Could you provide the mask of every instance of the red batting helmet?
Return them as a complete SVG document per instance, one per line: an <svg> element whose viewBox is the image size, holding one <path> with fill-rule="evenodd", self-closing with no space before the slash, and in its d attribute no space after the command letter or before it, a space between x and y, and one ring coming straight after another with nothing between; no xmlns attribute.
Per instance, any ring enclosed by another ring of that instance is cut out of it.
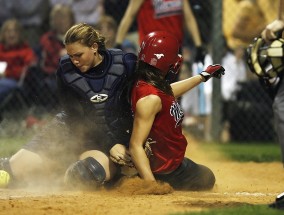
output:
<svg viewBox="0 0 284 215"><path fill-rule="evenodd" d="M144 39L141 44L140 50L139 54L138 59L155 67L159 69L165 77L169 72L177 74L180 68L182 61L182 57L179 53L179 43L177 39L171 34L167 32L163 31L154 31L156 32L149 33Z"/></svg>

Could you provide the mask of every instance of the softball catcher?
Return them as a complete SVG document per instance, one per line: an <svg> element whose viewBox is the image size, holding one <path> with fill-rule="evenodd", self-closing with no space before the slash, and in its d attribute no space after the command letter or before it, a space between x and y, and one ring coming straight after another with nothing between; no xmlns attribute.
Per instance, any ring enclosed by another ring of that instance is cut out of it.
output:
<svg viewBox="0 0 284 215"><path fill-rule="evenodd" d="M284 63L284 39L280 37L282 35L283 29L277 32L278 37L271 41L267 41L260 37L255 39L254 43L250 45L247 49L247 62L251 72L252 72L258 76L260 82L264 87L269 94L273 101L274 122L278 137L279 142L281 147L282 159L284 165L284 114L284 85L283 81Z"/></svg>
<svg viewBox="0 0 284 215"><path fill-rule="evenodd" d="M137 59L136 55L129 53L125 53L117 49L106 49L103 36L90 25L81 22L71 27L67 32L64 39L67 54L60 59L56 75L60 101L62 109L46 127L27 144L9 159L1 159L0 168L7 170L16 182L37 180L37 184L53 176L64 176L65 185L69 188L84 187L90 189L110 183L120 176L120 167L111 161L110 157L127 161L131 159L127 149L130 136L129 131L132 127L132 121L130 105L127 100L127 82L133 74Z"/></svg>
<svg viewBox="0 0 284 215"><path fill-rule="evenodd" d="M261 83L263 84L273 100L273 107L275 128L277 133L278 139L279 144L280 142L282 157L282 162L284 167L284 84L283 80L284 72L284 13L283 15L284 7L284 0L279 0L279 9L278 18L268 25L266 27L262 32L260 38L255 39L254 43L249 46L247 50L248 63L250 70L258 76ZM280 193L276 198L274 203L269 204L269 207L279 209L284 209L284 193Z"/></svg>

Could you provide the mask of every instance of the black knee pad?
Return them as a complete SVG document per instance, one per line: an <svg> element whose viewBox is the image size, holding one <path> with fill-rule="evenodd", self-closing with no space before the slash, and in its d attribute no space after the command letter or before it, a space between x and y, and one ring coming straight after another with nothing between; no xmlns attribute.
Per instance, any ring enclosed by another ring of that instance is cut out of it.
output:
<svg viewBox="0 0 284 215"><path fill-rule="evenodd" d="M64 180L66 185L70 187L76 187L83 186L92 187L96 187L103 184L105 180L106 176L106 173L102 165L95 159L91 157L89 157L83 160L80 160L70 165L65 174L65 176Z"/></svg>

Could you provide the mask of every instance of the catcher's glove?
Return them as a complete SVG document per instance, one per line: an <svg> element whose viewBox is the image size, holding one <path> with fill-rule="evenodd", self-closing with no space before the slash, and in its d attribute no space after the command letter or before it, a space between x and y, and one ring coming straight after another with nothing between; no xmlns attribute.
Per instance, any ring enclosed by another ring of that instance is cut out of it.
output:
<svg viewBox="0 0 284 215"><path fill-rule="evenodd" d="M203 65L204 63L205 56L207 52L205 48L203 46L199 46L197 47L196 48L196 52L194 62L199 63L197 62L201 62Z"/></svg>

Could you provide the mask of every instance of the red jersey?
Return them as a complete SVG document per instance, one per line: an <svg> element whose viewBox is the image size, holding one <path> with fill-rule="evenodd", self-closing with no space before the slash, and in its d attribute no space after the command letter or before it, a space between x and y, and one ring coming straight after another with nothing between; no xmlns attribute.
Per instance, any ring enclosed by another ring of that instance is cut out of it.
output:
<svg viewBox="0 0 284 215"><path fill-rule="evenodd" d="M0 61L4 61L7 62L7 68L5 73L5 77L10 78L12 78L16 80L19 80L23 71L23 70L26 66L30 66L32 62L34 62L36 59L33 49L28 45L25 43L22 44L11 48L5 48L3 44L0 44Z"/></svg>
<svg viewBox="0 0 284 215"><path fill-rule="evenodd" d="M53 31L49 31L42 35L40 39L41 51L43 56L42 63L42 69L44 73L50 74L54 74L57 70L59 60L61 56L60 54L61 50L65 48L63 41L59 40L56 35Z"/></svg>
<svg viewBox="0 0 284 215"><path fill-rule="evenodd" d="M154 121L150 132L148 138L151 138L155 143L150 144L153 154L150 158L150 163L151 169L153 173L163 173L172 171L176 169L181 163L184 158L185 153L187 144L186 138L182 133L182 128L181 124L184 116L183 112L180 106L173 96L168 95L164 93L150 84L143 81L138 81L132 91L131 101L132 105L132 110L135 116L136 105L137 101L142 98L149 95L156 95L160 97L162 102L162 109L156 116Z"/></svg>
<svg viewBox="0 0 284 215"><path fill-rule="evenodd" d="M139 36L139 42L141 43L144 38L144 36L154 31L167 31L171 33L176 36L180 43L182 44L184 32L183 29L183 18L184 20L183 11L183 5L182 0L145 0L137 14L137 20Z"/></svg>

